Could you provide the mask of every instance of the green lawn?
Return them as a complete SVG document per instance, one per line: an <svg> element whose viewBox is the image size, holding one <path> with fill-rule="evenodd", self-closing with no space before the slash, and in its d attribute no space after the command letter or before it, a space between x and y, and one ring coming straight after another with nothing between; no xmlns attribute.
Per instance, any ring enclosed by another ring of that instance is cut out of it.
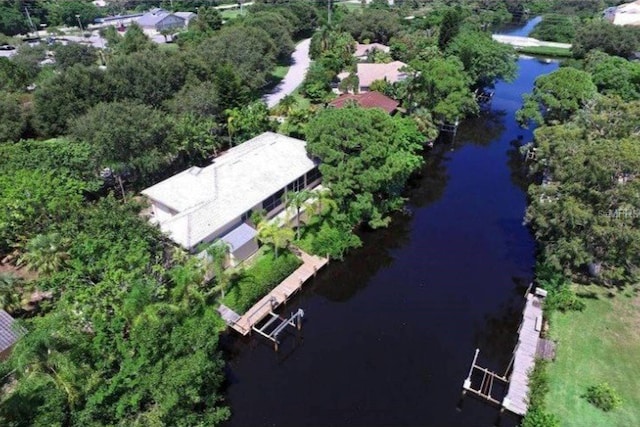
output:
<svg viewBox="0 0 640 427"><path fill-rule="evenodd" d="M571 49L562 48L554 47L547 47L531 46L529 47L521 47L515 48L519 53L533 55L552 57L564 58L568 58L572 57Z"/></svg>
<svg viewBox="0 0 640 427"><path fill-rule="evenodd" d="M272 76L279 81L283 79L287 73L290 67L290 65L282 66L284 65L278 65L274 70L272 73Z"/></svg>
<svg viewBox="0 0 640 427"><path fill-rule="evenodd" d="M589 293L589 297L584 299L587 308L582 312L556 313L552 315L551 335L553 339L558 341L556 362L549 364L550 390L545 399L547 409L559 417L563 427L617 427L640 426L640 297L629 292L619 292L614 296L608 294L602 288L588 287L578 293ZM603 382L608 382L618 393L623 400L622 406L608 413L595 408L582 397L588 387Z"/></svg>
<svg viewBox="0 0 640 427"><path fill-rule="evenodd" d="M241 15L240 9L225 9L220 12L223 20L228 21L233 19ZM246 12L243 8L242 14L244 15Z"/></svg>

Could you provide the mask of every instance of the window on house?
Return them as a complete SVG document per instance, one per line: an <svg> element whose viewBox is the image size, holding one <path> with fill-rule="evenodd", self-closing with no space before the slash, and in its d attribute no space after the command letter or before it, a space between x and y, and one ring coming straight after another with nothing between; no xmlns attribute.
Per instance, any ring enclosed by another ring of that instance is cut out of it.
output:
<svg viewBox="0 0 640 427"><path fill-rule="evenodd" d="M301 176L301 177L297 179L288 185L287 186L287 191L290 192L297 192L303 190L305 186L305 181L304 176Z"/></svg>
<svg viewBox="0 0 640 427"><path fill-rule="evenodd" d="M318 168L319 167L316 167L310 171L306 174L306 184L308 185L313 182L321 178L321 174Z"/></svg>
<svg viewBox="0 0 640 427"><path fill-rule="evenodd" d="M276 208L282 204L282 197L284 193L284 189L282 189L277 192L263 201L263 209L268 212L269 212Z"/></svg>

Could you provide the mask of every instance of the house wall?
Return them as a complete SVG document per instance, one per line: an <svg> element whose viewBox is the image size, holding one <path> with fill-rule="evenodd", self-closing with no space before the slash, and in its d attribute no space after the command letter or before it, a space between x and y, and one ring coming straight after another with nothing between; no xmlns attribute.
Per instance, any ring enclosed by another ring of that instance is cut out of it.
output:
<svg viewBox="0 0 640 427"><path fill-rule="evenodd" d="M232 265L236 265L241 262L245 260L258 251L259 248L257 240L255 238L248 242L244 245L232 252Z"/></svg>
<svg viewBox="0 0 640 427"><path fill-rule="evenodd" d="M214 232L201 241L201 243L208 243L212 242L216 239L223 236L235 228L242 223L241 217L236 217L235 219L229 222L224 226L218 229ZM195 244L194 249L196 245Z"/></svg>
<svg viewBox="0 0 640 427"><path fill-rule="evenodd" d="M156 201L152 201L152 206L153 214L156 220L161 223L171 218L178 213L178 212L168 207L161 203Z"/></svg>
<svg viewBox="0 0 640 427"><path fill-rule="evenodd" d="M183 28L185 25L185 20L181 18L174 15L169 15L156 24L156 30L161 31L164 29L179 28Z"/></svg>
<svg viewBox="0 0 640 427"><path fill-rule="evenodd" d="M226 225L218 229L201 241L201 243L208 243L213 241L217 238L223 236L245 221L244 217L245 213L244 211L241 215L228 222ZM321 183L321 177L315 178L317 179L307 180L309 173L301 176L305 176L305 182L304 189L313 188ZM285 208L285 204L283 201L280 205L266 213L266 218L271 219ZM264 209L263 203L261 202L254 206L251 211L255 212ZM171 211L168 207L163 207L170 213ZM198 246L199 243L193 245L193 249ZM168 214L162 211L161 215L166 215ZM155 213L155 206L154 208L154 215ZM286 192L286 186L285 188L285 194ZM171 214L175 216L175 213ZM300 178L299 176L296 180Z"/></svg>
<svg viewBox="0 0 640 427"><path fill-rule="evenodd" d="M2 361L7 360L11 353L13 346L10 346L10 347L1 352L0 353L0 361Z"/></svg>

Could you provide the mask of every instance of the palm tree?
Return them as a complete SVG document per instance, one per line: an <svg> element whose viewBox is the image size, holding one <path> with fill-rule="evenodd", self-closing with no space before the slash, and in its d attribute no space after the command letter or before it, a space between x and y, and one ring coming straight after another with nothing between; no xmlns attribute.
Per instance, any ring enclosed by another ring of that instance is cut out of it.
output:
<svg viewBox="0 0 640 427"><path fill-rule="evenodd" d="M21 301L20 294L17 290L17 286L21 284L21 279L12 273L2 272L0 275L0 308L10 313L11 313L21 308Z"/></svg>
<svg viewBox="0 0 640 427"><path fill-rule="evenodd" d="M300 221L300 212L306 201L310 198L311 194L308 190L303 190L296 192L287 192L285 195L285 203L287 208L293 207L296 211L296 240L300 240L300 230L301 226Z"/></svg>
<svg viewBox="0 0 640 427"><path fill-rule="evenodd" d="M280 115L289 116L294 109L298 105L298 101L295 96L291 95L286 95L278 104L274 109L274 114Z"/></svg>
<svg viewBox="0 0 640 427"><path fill-rule="evenodd" d="M33 328L19 343L13 350L12 358L15 362L16 373L21 379L21 384L31 390L36 389L48 383L53 385L65 394L67 410L74 407L78 402L81 394L81 388L87 384L82 380L87 378L87 371L83 372L83 368L74 362L70 343L80 342L85 337L80 337L78 330L73 323L66 315L55 314L39 319L37 328Z"/></svg>
<svg viewBox="0 0 640 427"><path fill-rule="evenodd" d="M50 233L48 234L40 234L29 240L25 247L26 251L19 260L19 264L25 264L31 269L41 274L47 275L57 271L65 266L69 257L68 253L65 250L66 241L61 237L59 233Z"/></svg>
<svg viewBox="0 0 640 427"><path fill-rule="evenodd" d="M217 240L211 245L206 250L208 257L211 261L207 267L213 267L214 271L206 276L214 276L218 285L214 288L220 291L222 299L225 297L225 291L230 284L230 280L228 276L225 272L225 265L227 258L230 253L231 249L230 245L220 240Z"/></svg>
<svg viewBox="0 0 640 427"><path fill-rule="evenodd" d="M205 299L200 289L204 279L204 270L197 259L192 258L185 264L174 267L169 271L169 275L175 287L171 291L171 295L173 303L185 308L204 305Z"/></svg>
<svg viewBox="0 0 640 427"><path fill-rule="evenodd" d="M312 196L310 202L312 211L315 212L321 216L325 215L325 209L327 213L337 209L337 204L335 200L331 197L331 191L327 188L322 188L312 192Z"/></svg>
<svg viewBox="0 0 640 427"><path fill-rule="evenodd" d="M227 116L227 128L229 139L229 145L233 147L233 138L238 129L238 126L236 126L236 122L240 120L241 116L241 112L238 108L228 109L224 111Z"/></svg>
<svg viewBox="0 0 640 427"><path fill-rule="evenodd" d="M291 228L274 221L263 221L258 226L258 239L265 244L271 245L274 247L275 257L278 258L278 248L286 248L295 235Z"/></svg>

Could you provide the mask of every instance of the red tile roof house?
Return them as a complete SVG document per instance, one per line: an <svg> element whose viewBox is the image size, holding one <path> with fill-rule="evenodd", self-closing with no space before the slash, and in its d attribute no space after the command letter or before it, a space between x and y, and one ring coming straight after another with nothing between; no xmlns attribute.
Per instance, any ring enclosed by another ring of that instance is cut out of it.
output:
<svg viewBox="0 0 640 427"><path fill-rule="evenodd" d="M404 80L407 76L406 72L399 71L408 65L400 61L395 61L390 63L375 64L367 63L357 63L357 75L359 79L359 93L368 92L371 83L377 80L384 80L390 83L393 83ZM337 77L341 80L349 76L350 72L342 72Z"/></svg>
<svg viewBox="0 0 640 427"><path fill-rule="evenodd" d="M363 108L381 108L389 114L394 114L397 110L400 103L397 101L377 91L372 91L359 94L342 94L336 99L330 102L329 106L337 108L342 108L350 101L354 102Z"/></svg>

